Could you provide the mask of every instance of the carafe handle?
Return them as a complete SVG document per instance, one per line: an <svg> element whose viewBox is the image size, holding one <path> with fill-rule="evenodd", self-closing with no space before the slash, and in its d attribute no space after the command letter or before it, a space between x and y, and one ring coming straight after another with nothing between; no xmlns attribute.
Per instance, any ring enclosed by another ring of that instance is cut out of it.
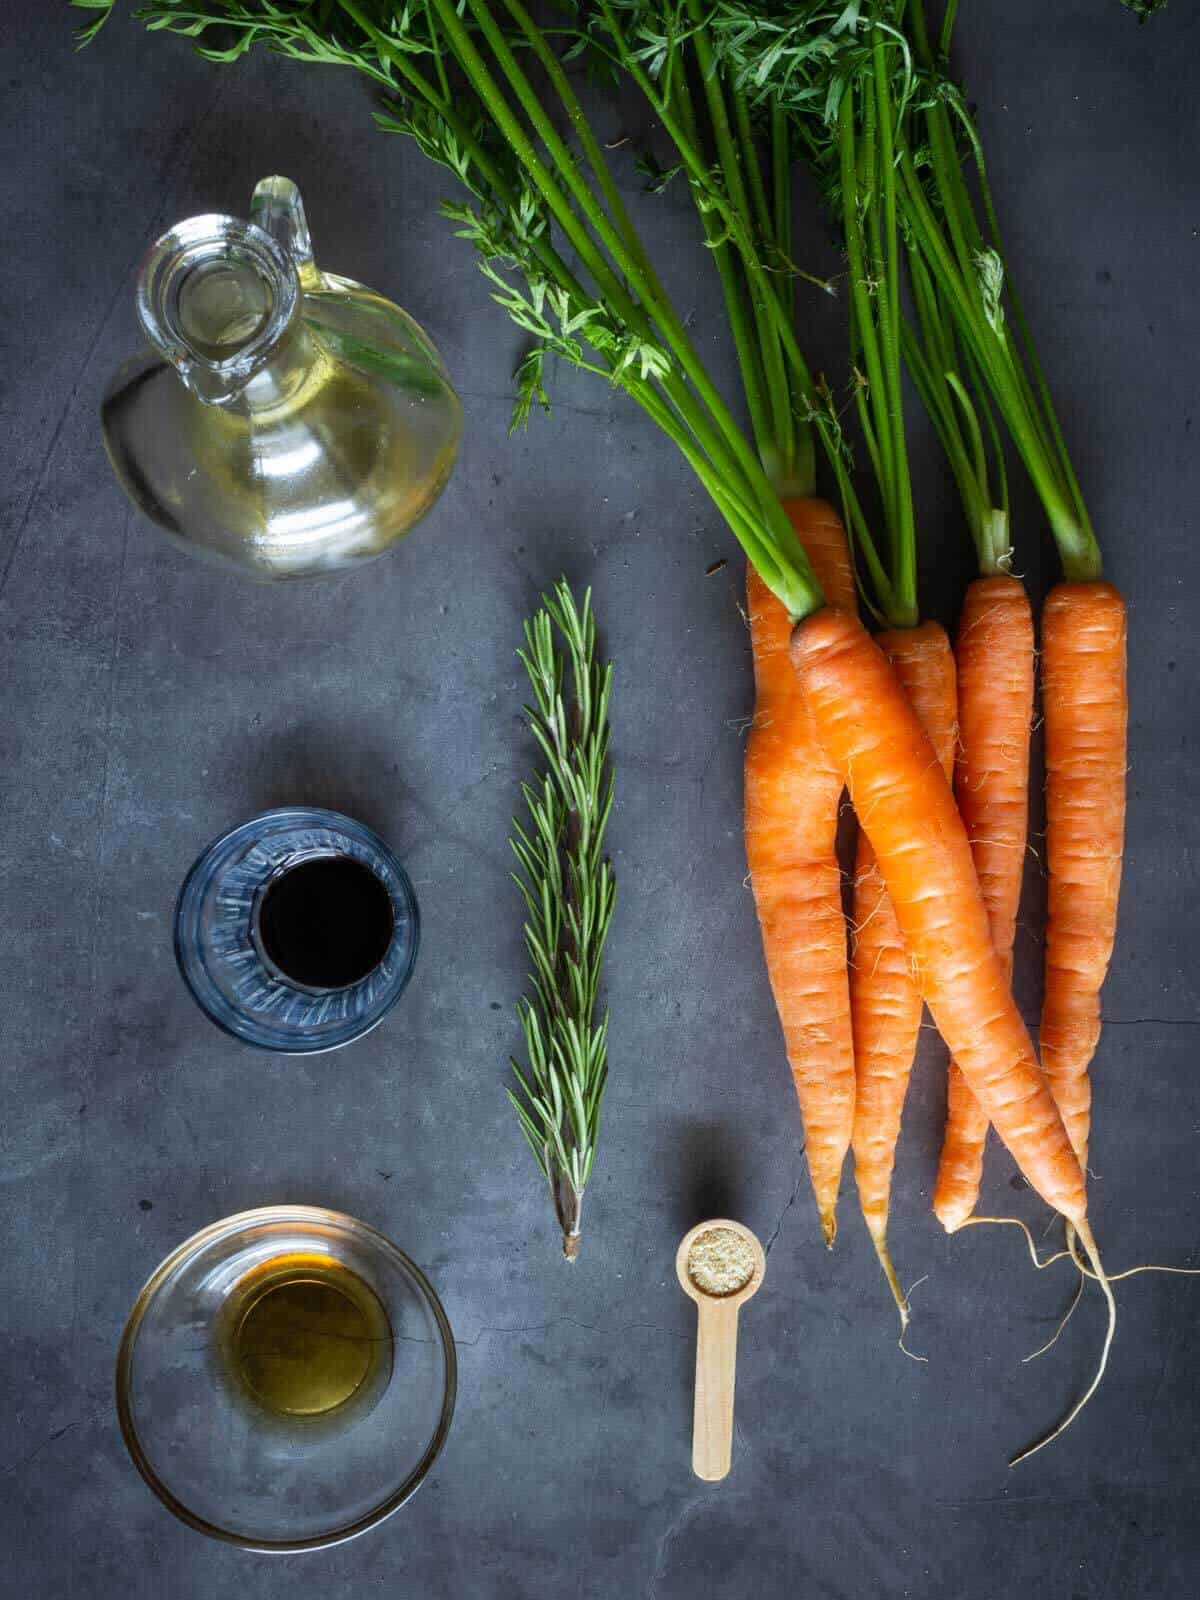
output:
<svg viewBox="0 0 1200 1600"><path fill-rule="evenodd" d="M313 255L311 239L300 193L296 184L286 177L275 175L263 179L257 184L252 197L250 216L252 222L271 236L293 260L302 290L313 292L323 287L322 277Z"/></svg>

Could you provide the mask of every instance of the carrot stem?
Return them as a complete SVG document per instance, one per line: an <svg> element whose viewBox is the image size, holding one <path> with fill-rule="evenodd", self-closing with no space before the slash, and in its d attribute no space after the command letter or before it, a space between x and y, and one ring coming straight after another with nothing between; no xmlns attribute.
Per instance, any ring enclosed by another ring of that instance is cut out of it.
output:
<svg viewBox="0 0 1200 1600"><path fill-rule="evenodd" d="M923 70L941 84L942 92L929 96L921 113L928 160L919 175L909 148L901 161L907 216L915 238L940 284L951 292L952 308L1043 503L1067 578L1084 582L1102 576L1100 552L1028 322L1005 257L979 136L961 95L949 82L944 73L957 7L948 5L939 38L939 58L934 58L922 0L912 0L908 10L915 54ZM955 122L970 147L984 220L978 218L963 168ZM1001 302L1002 293L1011 309L1016 337L1010 331ZM927 192L936 198L936 209L928 203Z"/></svg>

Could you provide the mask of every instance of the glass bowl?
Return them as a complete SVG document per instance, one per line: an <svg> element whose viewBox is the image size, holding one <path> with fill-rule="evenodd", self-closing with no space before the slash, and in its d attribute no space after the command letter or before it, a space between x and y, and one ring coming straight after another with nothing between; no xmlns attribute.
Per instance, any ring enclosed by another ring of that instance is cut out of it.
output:
<svg viewBox="0 0 1200 1600"><path fill-rule="evenodd" d="M295 807L269 811L238 826L209 845L190 870L180 892L175 915L175 950L180 972L201 1009L221 1028L253 1046L286 1053L313 1053L339 1048L373 1029L397 1002L412 974L419 943L419 914L414 890L400 861L372 830L344 815L319 808ZM259 915L268 889L294 868L329 857L347 857L366 868L388 893L392 917L392 935L378 964L357 981L330 988L308 987L285 974L271 959L259 934Z"/></svg>
<svg viewBox="0 0 1200 1600"><path fill-rule="evenodd" d="M123 1438L141 1475L168 1509L193 1529L259 1552L297 1552L325 1547L356 1536L393 1513L417 1490L439 1454L451 1423L457 1389L454 1338L440 1302L421 1271L386 1237L351 1217L317 1207L277 1206L241 1213L208 1226L171 1252L143 1287L128 1318L118 1354L115 1393ZM351 1325L321 1323L322 1351L333 1348L335 1364L314 1369L311 1320L293 1326L267 1357L252 1348L247 1329L282 1280L302 1299L318 1279L338 1282ZM318 1369L333 1386L316 1406L296 1398L294 1379Z"/></svg>

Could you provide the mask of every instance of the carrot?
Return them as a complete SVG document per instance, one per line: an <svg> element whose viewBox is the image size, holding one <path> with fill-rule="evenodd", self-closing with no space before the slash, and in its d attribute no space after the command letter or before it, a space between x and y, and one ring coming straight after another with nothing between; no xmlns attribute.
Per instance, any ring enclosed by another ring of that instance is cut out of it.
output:
<svg viewBox="0 0 1200 1600"><path fill-rule="evenodd" d="M1048 894L1044 997L1040 1034L1042 1063L1080 1164L1086 1168L1090 1120L1089 1067L1100 1036L1100 992L1113 951L1124 834L1127 712L1125 607L1119 592L1108 582L1064 582L1052 589L1043 609L1043 694L1045 725Z"/></svg>
<svg viewBox="0 0 1200 1600"><path fill-rule="evenodd" d="M955 794L970 844L993 941L1007 977L1011 976L1012 954L1027 838L1029 750L1034 670L1034 644L1031 608L1022 583L1009 575L978 578L967 588L956 645L958 680L959 746L955 772ZM953 1060L949 1070L947 1121L933 1201L933 1211L947 1231L954 1231L971 1215L978 1198L989 1119Z"/></svg>
<svg viewBox="0 0 1200 1600"><path fill-rule="evenodd" d="M856 1094L853 1140L856 1179L862 1211L877 1254L900 1312L902 1327L907 1325L908 1309L893 1268L887 1245L889 1198L902 1110L920 1029L922 1000L901 931L869 839L860 833L855 877L850 995L853 1024ZM949 777L954 757L957 721L955 665L948 637L940 625L928 621L914 628L890 630L875 637L932 744L944 773Z"/></svg>
<svg viewBox="0 0 1200 1600"><path fill-rule="evenodd" d="M1090 1234L1083 1176L995 951L966 832L935 754L883 653L854 616L826 608L796 625L790 649L819 741L836 770L845 778L860 824L870 839L931 1014L971 1087L1034 1190L1076 1226L1085 1243Z"/></svg>
<svg viewBox="0 0 1200 1600"><path fill-rule="evenodd" d="M842 1167L851 1136L855 1084L847 975L846 940L836 839L843 782L818 746L788 652L791 623L786 609L750 566L747 583L757 702L745 758L745 841L749 870L770 978L804 1124L809 1170L826 1244L831 1246L836 1232L835 1212ZM855 590L845 532L833 508L818 499L790 499L784 503L824 592L844 607L854 607Z"/></svg>

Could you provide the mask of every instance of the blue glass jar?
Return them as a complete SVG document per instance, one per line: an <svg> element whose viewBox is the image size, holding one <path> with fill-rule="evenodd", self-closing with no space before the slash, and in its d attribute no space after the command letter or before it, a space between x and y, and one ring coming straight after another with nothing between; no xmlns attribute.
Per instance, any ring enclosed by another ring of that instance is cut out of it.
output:
<svg viewBox="0 0 1200 1600"><path fill-rule="evenodd" d="M419 943L419 915L413 888L402 864L372 830L344 815L322 809L298 807L268 811L213 841L194 864L181 889L175 916L175 951L181 973L201 1009L220 1027L251 1045L287 1053L312 1053L338 1048L370 1031L396 1003L411 977ZM376 960L350 982L343 975L327 986L307 973L302 979L283 969L264 933L263 907L284 878L298 869L335 861L372 874L380 904L390 908L390 931L385 926Z"/></svg>

